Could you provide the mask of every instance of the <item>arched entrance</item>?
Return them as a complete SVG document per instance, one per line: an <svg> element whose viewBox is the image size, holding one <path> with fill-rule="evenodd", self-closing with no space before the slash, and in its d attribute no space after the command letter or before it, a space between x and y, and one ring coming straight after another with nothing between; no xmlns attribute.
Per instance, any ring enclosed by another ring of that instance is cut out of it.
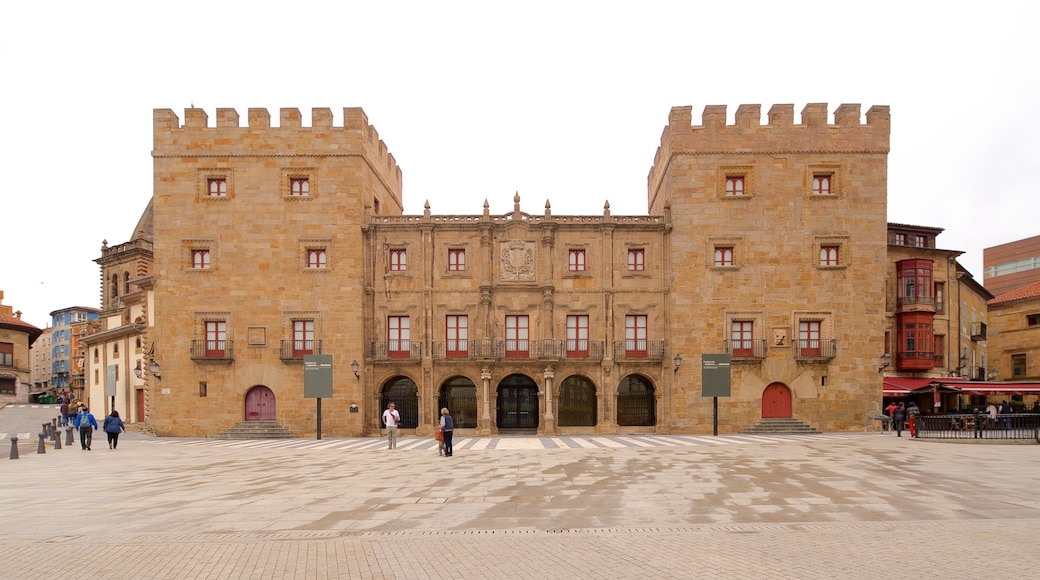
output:
<svg viewBox="0 0 1040 580"><path fill-rule="evenodd" d="M454 377L442 384L438 400L438 408L434 416L440 418L440 408L448 408L456 428L477 428L477 412L476 389L475 384L469 379L465 377Z"/></svg>
<svg viewBox="0 0 1040 580"><path fill-rule="evenodd" d="M617 393L617 426L656 426L656 403L653 384L643 376L631 375L626 377L620 382Z"/></svg>
<svg viewBox="0 0 1040 580"><path fill-rule="evenodd" d="M497 403L497 425L500 431L527 432L536 432L538 425L538 388L535 382L527 376L517 374L507 376L499 385Z"/></svg>
<svg viewBox="0 0 1040 580"><path fill-rule="evenodd" d="M558 409L557 414L559 426L596 426L597 420L597 401L595 385L584 376L573 375L565 379L561 384L558 399Z"/></svg>
<svg viewBox="0 0 1040 580"><path fill-rule="evenodd" d="M763 392L762 399L762 418L792 418L792 397L790 389L785 385L778 382L774 382L767 386Z"/></svg>
<svg viewBox="0 0 1040 580"><path fill-rule="evenodd" d="M411 378L398 376L384 383L381 399L381 406L377 411L380 418L390 402L394 402L396 409L400 415L401 423L399 427L405 429L414 429L418 427L418 387ZM377 424L382 425L381 419L377 419Z"/></svg>
<svg viewBox="0 0 1040 580"><path fill-rule="evenodd" d="M246 393L245 400L245 421L274 421L276 414L275 396L269 388L263 385L258 385L253 387Z"/></svg>

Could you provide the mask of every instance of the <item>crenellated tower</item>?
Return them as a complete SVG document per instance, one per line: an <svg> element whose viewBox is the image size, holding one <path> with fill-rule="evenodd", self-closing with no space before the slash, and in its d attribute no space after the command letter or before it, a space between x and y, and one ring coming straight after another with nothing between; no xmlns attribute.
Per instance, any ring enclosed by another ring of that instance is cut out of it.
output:
<svg viewBox="0 0 1040 580"><path fill-rule="evenodd" d="M860 104L840 104L829 123L827 104L812 103L805 106L796 125L793 104L773 105L762 124L760 104L738 106L733 124L727 124L726 106L706 106L698 126L693 124L691 107L672 108L648 177L648 205L651 214L671 213L669 318L677 352L733 354L734 397L727 411L745 425L777 413L795 417L829 417L833 424L815 422L825 428L848 423L868 412L863 401L881 400L874 362L883 354L884 291L886 244L887 180L890 122L889 107L871 106L862 123ZM704 415L704 408L677 406L676 424L686 425ZM672 393L687 400L698 395L699 384ZM786 408L770 409L773 394Z"/></svg>

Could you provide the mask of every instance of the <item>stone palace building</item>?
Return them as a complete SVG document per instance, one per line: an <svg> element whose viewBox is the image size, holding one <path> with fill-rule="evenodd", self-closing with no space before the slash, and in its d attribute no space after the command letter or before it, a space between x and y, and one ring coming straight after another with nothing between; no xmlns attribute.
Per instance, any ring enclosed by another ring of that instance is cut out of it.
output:
<svg viewBox="0 0 1040 580"><path fill-rule="evenodd" d="M266 109L249 109L245 122L234 109L217 109L214 125L202 109L154 110L154 193L137 231L148 235L104 251L105 309L110 311L123 292L150 300L112 323L142 335L123 344L138 393L127 396L133 421L144 420L162 436L215 436L244 421L272 421L300 437L317 430L316 399L304 396L304 358L314 353L333 356L333 397L322 399L321 431L332 436L376 435L386 403L396 401L406 432L431 435L441 406L450 408L462 435L602 433L712 433L714 400L702 391L702 355L729 355L731 393L718 399L718 431L736 433L770 418L791 418L825 432L862 429L864 413L876 412L881 395L878 361L886 349L888 107L843 104L830 115L826 104L808 104L796 121L793 105L773 105L764 124L760 105L741 105L729 125L725 106L708 106L696 122L689 107L672 108L648 176L647 215L615 216L608 205L588 215L554 215L550 203L527 208L513 192L509 211L493 211L487 200L470 215L403 215L402 170L360 108L343 109L343 126L333 126L331 109L313 108L309 127L297 109L281 109L277 128Z"/></svg>

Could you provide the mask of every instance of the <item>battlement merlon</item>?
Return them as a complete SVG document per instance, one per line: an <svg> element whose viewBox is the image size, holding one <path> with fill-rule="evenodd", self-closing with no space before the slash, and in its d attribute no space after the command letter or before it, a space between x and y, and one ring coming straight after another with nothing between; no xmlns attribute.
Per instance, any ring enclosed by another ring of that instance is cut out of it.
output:
<svg viewBox="0 0 1040 580"><path fill-rule="evenodd" d="M709 105L704 108L700 125L693 125L692 106L672 107L648 176L648 185L651 200L672 155L678 154L725 155L783 154L808 151L841 154L888 154L890 147L890 110L888 106L873 105L866 113L866 123L861 123L860 104L841 104L834 112L834 124L828 124L828 105L824 103L809 103L801 110L801 124L795 124L794 104L774 104L768 111L766 124L761 123L761 106L757 104L741 104L736 111L734 124L727 125L727 107L723 105Z"/></svg>
<svg viewBox="0 0 1040 580"><path fill-rule="evenodd" d="M217 108L216 113L216 126L209 126L209 116L202 108L185 108L183 126L175 112L170 109L153 109L153 156L238 156L261 155L296 156L361 155L400 192L402 185L402 173L395 160L362 109L357 107L343 109L343 127L334 127L332 110L328 108L313 108L311 112L311 127L304 127L299 108L283 108L279 110L279 127L271 127L271 114L264 108L250 108L247 112L247 126L241 126L239 113L233 108ZM265 133L262 139L258 139L260 133Z"/></svg>

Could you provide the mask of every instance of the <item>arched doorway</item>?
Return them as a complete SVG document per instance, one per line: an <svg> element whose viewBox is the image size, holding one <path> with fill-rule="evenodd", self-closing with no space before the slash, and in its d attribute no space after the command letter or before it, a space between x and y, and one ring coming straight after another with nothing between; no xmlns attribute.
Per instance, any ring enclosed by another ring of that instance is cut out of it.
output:
<svg viewBox="0 0 1040 580"><path fill-rule="evenodd" d="M499 385L497 403L497 425L500 431L529 432L536 432L538 425L538 388L535 382L527 376L517 374L507 376Z"/></svg>
<svg viewBox="0 0 1040 580"><path fill-rule="evenodd" d="M619 385L617 395L617 426L656 426L656 404L653 384L643 376L631 375L624 378Z"/></svg>
<svg viewBox="0 0 1040 580"><path fill-rule="evenodd" d="M276 414L275 396L269 388L263 385L258 385L253 387L246 393L245 400L245 421L274 421Z"/></svg>
<svg viewBox="0 0 1040 580"><path fill-rule="evenodd" d="M418 427L418 390L416 384L408 377L399 376L391 379L385 383L382 391L381 406L377 411L380 417L390 402L394 402L401 419L400 429L414 429ZM377 424L382 425L381 420L377 418Z"/></svg>
<svg viewBox="0 0 1040 580"><path fill-rule="evenodd" d="M597 402L595 385L587 378L575 375L567 378L561 383L558 401L558 426L596 426L597 420Z"/></svg>
<svg viewBox="0 0 1040 580"><path fill-rule="evenodd" d="M440 417L439 408L448 408L456 428L477 428L477 412L476 389L475 384L469 379L465 377L454 377L442 384L438 400L438 407L435 417Z"/></svg>
<svg viewBox="0 0 1040 580"><path fill-rule="evenodd" d="M790 389L785 385L779 382L775 382L768 385L763 392L762 399L762 418L792 418L792 397Z"/></svg>

